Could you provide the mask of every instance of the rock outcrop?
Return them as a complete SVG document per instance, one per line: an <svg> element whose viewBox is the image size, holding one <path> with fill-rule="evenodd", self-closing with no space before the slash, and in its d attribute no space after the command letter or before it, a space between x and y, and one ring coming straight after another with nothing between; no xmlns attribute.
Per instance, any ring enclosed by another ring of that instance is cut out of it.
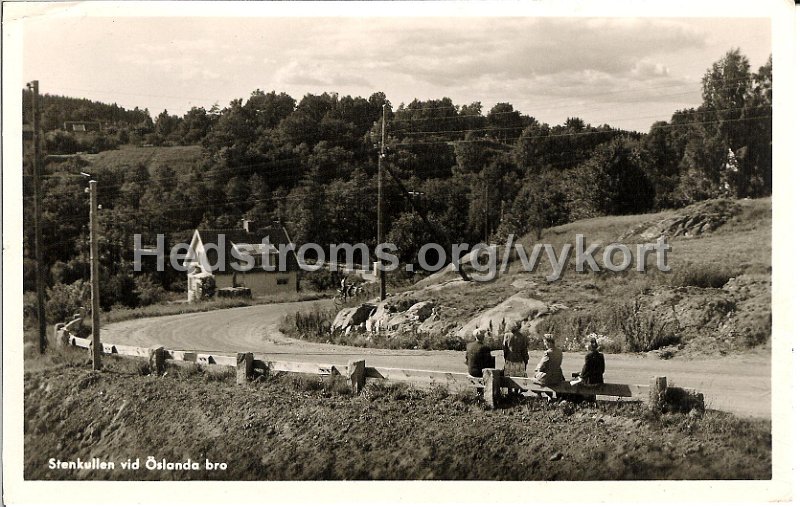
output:
<svg viewBox="0 0 800 507"><path fill-rule="evenodd" d="M470 339L474 330L478 329L486 332L488 336L500 336L518 322L521 326L521 331L531 336L536 335L536 325L541 317L554 313L564 307L560 305L549 305L537 299L531 298L523 291L512 296L496 306L485 311L467 322L457 333L462 339Z"/></svg>
<svg viewBox="0 0 800 507"><path fill-rule="evenodd" d="M364 303L358 306L342 309L337 315L331 327L331 332L343 332L363 326L368 319L376 310L376 305L368 303Z"/></svg>
<svg viewBox="0 0 800 507"><path fill-rule="evenodd" d="M660 237L668 238L683 237L695 237L712 232L724 224L733 216L741 212L741 207L733 201L722 199L702 202L686 208L679 214L667 217L654 222L644 222L631 229L617 239L618 242L645 241L655 241Z"/></svg>

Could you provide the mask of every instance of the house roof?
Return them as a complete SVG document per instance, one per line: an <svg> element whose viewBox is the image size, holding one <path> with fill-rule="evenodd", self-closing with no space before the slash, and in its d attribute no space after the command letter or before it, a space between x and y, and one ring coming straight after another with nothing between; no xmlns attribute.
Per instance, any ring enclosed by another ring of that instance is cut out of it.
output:
<svg viewBox="0 0 800 507"><path fill-rule="evenodd" d="M222 273L232 272L233 270L230 266L230 262L237 262L236 258L231 255L231 246L235 245L240 252L246 252L253 256L257 266L261 265L262 255L264 249L263 242L267 237L270 246L277 248L283 245L288 245L291 241L285 228L279 224L274 224L249 232L243 229L198 229L197 232L203 245L214 244L222 249L222 245L217 245L217 241L220 235L224 237L226 262L217 272ZM218 252L214 249L206 249L206 256L210 265L216 265L218 258ZM291 254L287 256L287 270L294 271L298 268L295 255Z"/></svg>

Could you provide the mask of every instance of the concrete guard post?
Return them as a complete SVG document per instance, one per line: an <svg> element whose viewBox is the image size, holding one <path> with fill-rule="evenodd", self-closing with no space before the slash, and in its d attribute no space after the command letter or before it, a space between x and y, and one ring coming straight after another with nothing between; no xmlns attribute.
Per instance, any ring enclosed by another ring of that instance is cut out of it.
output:
<svg viewBox="0 0 800 507"><path fill-rule="evenodd" d="M485 402L487 403L488 407L493 409L498 407L501 391L501 386L503 375L503 370L497 369L483 369L484 397Z"/></svg>
<svg viewBox="0 0 800 507"><path fill-rule="evenodd" d="M237 353L236 358L236 384L245 384L253 375L253 353L249 352L245 353Z"/></svg>
<svg viewBox="0 0 800 507"><path fill-rule="evenodd" d="M648 408L654 412L660 413L664 409L667 387L667 377L662 376L651 377L648 401Z"/></svg>
<svg viewBox="0 0 800 507"><path fill-rule="evenodd" d="M351 388L354 393L359 393L364 387L366 380L366 373L365 360L348 361L347 372L351 384Z"/></svg>
<svg viewBox="0 0 800 507"><path fill-rule="evenodd" d="M149 365L152 372L158 375L160 375L164 373L166 365L166 359L167 353L163 346L154 346L149 349Z"/></svg>

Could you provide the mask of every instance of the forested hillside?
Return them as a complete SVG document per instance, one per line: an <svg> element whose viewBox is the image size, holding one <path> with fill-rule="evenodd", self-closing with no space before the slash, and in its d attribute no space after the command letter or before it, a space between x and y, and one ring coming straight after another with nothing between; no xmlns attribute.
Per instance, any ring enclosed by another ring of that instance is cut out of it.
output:
<svg viewBox="0 0 800 507"><path fill-rule="evenodd" d="M58 130L65 120L107 121L111 145L202 146L200 157L185 164L119 158L112 164L102 164L92 157L48 161L43 184L45 255L51 299L80 299L88 294L81 287L88 271L86 182L77 173L89 170L99 180L103 305L137 305L160 299L164 289L181 289L182 276L172 273L142 275L132 272L133 234L140 232L151 245L158 233L166 233L168 242L185 241L196 226L233 227L244 217L259 223L284 222L296 243L363 242L374 247L376 232L376 174L384 103L386 146L385 167L401 181L441 234L455 242L475 242L535 231L577 219L602 215L638 213L679 206L716 196L753 197L771 194L771 59L755 70L737 49L711 65L702 80L702 103L691 109L676 111L669 120L654 123L648 133L624 131L608 125L590 125L575 116L550 126L508 104L454 104L448 97L393 105L381 91L364 98L325 93L296 99L282 92L255 90L248 98L232 100L226 108L194 108L181 117L162 112L151 120L147 110L126 110L89 101L45 96L42 102L47 153L65 152ZM434 239L390 176L385 182L387 240L397 244L402 261L414 262L418 246ZM25 178L25 256L32 259L31 178ZM33 289L32 267L26 262L25 290Z"/></svg>

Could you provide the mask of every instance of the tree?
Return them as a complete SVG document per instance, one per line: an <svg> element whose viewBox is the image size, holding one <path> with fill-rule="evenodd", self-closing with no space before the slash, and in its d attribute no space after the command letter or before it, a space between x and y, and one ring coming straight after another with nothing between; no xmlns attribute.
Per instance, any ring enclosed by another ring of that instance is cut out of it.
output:
<svg viewBox="0 0 800 507"><path fill-rule="evenodd" d="M579 167L573 175L576 179L570 182L570 191L575 201L573 212L581 209L580 214L611 215L619 215L645 212L652 208L654 193L652 183L648 177L652 163L635 140L628 138L617 138L598 147L591 158Z"/></svg>
<svg viewBox="0 0 800 507"><path fill-rule="evenodd" d="M193 107L185 114L180 125L181 135L181 143L188 145L197 144L205 138L211 126L211 118L207 113L205 109L201 107Z"/></svg>
<svg viewBox="0 0 800 507"><path fill-rule="evenodd" d="M517 140L527 125L531 123L532 119L524 116L509 103L497 103L490 111L487 116L486 121L489 135L499 142L508 144Z"/></svg>
<svg viewBox="0 0 800 507"><path fill-rule="evenodd" d="M417 253L422 245L435 242L436 238L430 233L419 214L412 212L402 212L398 217L393 220L391 228L387 235L386 242L394 244L397 248L397 256L402 264L410 263L416 265L418 264Z"/></svg>
<svg viewBox="0 0 800 507"><path fill-rule="evenodd" d="M164 140L176 140L180 135L180 126L181 120L179 116L169 114L165 108L156 118L154 129L154 133Z"/></svg>
<svg viewBox="0 0 800 507"><path fill-rule="evenodd" d="M740 53L740 49L728 51L723 58L712 64L703 77L702 86L703 107L714 114L716 130L731 149L735 150L746 143L746 128L736 121L746 118L746 109L752 95L753 80L748 59Z"/></svg>
<svg viewBox="0 0 800 507"><path fill-rule="evenodd" d="M771 59L756 73L751 75L749 61L738 48L729 52L708 69L703 79L703 108L710 113L713 119L709 134L720 140L725 145L719 149L727 154L728 149L734 154L737 171L732 181L736 196L761 195L769 192L771 183ZM728 163L726 156L721 163Z"/></svg>
<svg viewBox="0 0 800 507"><path fill-rule="evenodd" d="M503 223L499 229L505 235L513 233L519 236L531 231L535 231L537 239L541 239L542 231L547 228L566 222L569 218L568 197L564 188L563 181L555 171L551 172L529 175L522 181L520 190L514 200L509 213L503 217ZM505 238L497 238L501 241L505 241Z"/></svg>

